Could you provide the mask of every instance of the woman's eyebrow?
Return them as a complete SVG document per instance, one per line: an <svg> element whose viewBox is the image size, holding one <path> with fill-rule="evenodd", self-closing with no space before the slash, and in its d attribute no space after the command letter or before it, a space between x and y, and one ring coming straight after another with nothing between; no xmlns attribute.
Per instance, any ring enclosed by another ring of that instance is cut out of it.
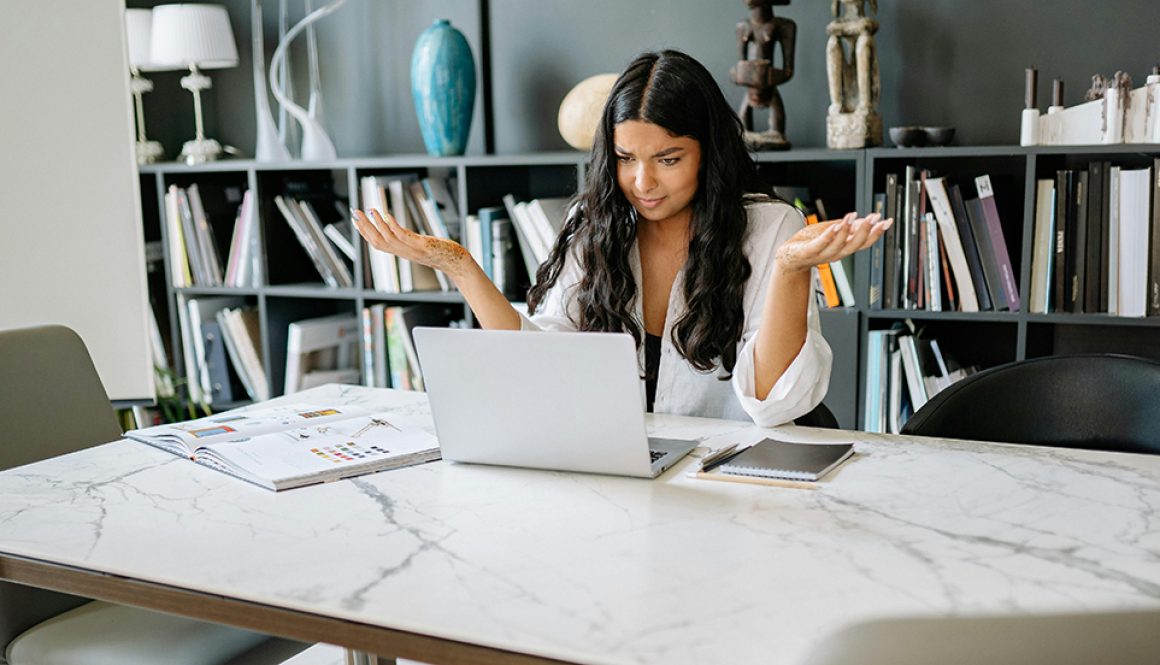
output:
<svg viewBox="0 0 1160 665"><path fill-rule="evenodd" d="M673 147L666 148L652 155L653 158L665 157L684 150L684 147L680 146L671 146ZM633 156L633 153L625 149L618 145L614 145L614 149L619 153L628 156Z"/></svg>

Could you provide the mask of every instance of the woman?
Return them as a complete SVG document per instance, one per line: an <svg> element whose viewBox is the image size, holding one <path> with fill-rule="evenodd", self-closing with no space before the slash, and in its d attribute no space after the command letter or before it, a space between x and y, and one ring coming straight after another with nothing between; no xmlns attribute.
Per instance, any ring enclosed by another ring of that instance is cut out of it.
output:
<svg viewBox="0 0 1160 665"><path fill-rule="evenodd" d="M354 213L357 229L373 247L442 270L455 282L484 329L626 331L635 337L646 379L650 410L666 413L751 420L763 426L785 423L805 414L821 402L828 385L832 354L821 334L811 287L811 269L870 246L892 223L875 215L807 226L798 210L767 195L742 140L742 125L707 70L693 58L674 50L639 55L618 78L606 103L589 160L586 185L528 296L530 317L517 312L458 243L414 234L376 211Z"/></svg>

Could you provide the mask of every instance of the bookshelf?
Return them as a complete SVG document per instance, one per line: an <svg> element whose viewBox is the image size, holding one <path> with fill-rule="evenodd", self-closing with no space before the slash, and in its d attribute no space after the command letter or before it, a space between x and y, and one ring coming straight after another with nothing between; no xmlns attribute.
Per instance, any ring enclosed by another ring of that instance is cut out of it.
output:
<svg viewBox="0 0 1160 665"><path fill-rule="evenodd" d="M1058 169L1086 169L1092 162L1101 161L1126 168L1149 167L1160 154L1160 145L1125 145L1071 146L904 148L878 148L866 150L866 182L858 209L872 209L874 193L884 191L886 173L900 173L905 166L924 168L967 186L977 175L990 174L1008 250L1018 284L1021 306L1018 311L944 312L895 309L871 309L861 304L860 340L867 340L868 331L886 329L907 318L923 328L965 365L977 365L983 368L1028 358L1079 353L1124 353L1160 360L1160 317L1125 317L1099 313L1033 313L1028 310L1031 289L1037 179L1054 177ZM871 268L869 259L859 262L859 295L868 295ZM859 383L864 396L867 384L866 357L862 357ZM862 423L864 405L860 403L858 425Z"/></svg>
<svg viewBox="0 0 1160 665"><path fill-rule="evenodd" d="M831 214L851 209L866 213L872 209L874 193L883 191L885 175L910 166L926 169L965 185L982 173L990 176L1023 306L1017 311L944 312L898 309L871 309L868 302L871 263L868 251L858 254L854 263L855 307L822 310L822 329L834 352L834 366L826 402L844 428L861 428L866 380L866 341L869 333L908 319L923 327L963 364L984 367L1046 355L1098 352L1127 353L1160 360L1160 317L1132 318L1102 314L1028 313L1037 180L1064 168L1083 168L1096 159L1127 167L1144 167L1160 156L1158 145L892 148L845 151L809 149L756 154L762 179L772 184L809 188L811 195L824 200ZM354 263L352 288L326 287L272 202L275 194L298 187L358 203L358 180L365 175L436 175L455 178L460 218L485 206L498 206L506 193L525 199L573 195L584 182L585 154L561 152L518 155L482 155L444 158L419 155L341 159L323 163L272 164L238 160L191 167L175 163L140 167L145 239L165 246L164 193L169 185L199 184L223 256L234 220L237 192L249 188L256 190L268 276L263 286L248 288L204 287L175 288L170 284L167 252L155 252L149 278L151 299L167 338L168 351L180 369L181 349L176 304L179 297L238 295L257 309L264 366L274 395L280 394L285 372L286 325L302 318L344 313L355 315L368 305L430 303L457 308L470 323L472 316L458 292L424 292L389 294L369 288L361 259Z"/></svg>
<svg viewBox="0 0 1160 665"><path fill-rule="evenodd" d="M172 163L140 166L145 240L162 248L154 252L149 271L151 301L177 373L184 376L177 302L188 297L238 296L257 310L262 360L274 396L281 394L286 368L287 324L300 319L337 314L359 315L363 308L379 302L394 305L433 303L457 308L469 323L473 320L469 309L458 292L386 293L374 290L365 277L361 238L353 237L357 249L352 288L332 288L322 282L309 257L283 219L273 201L276 194L296 193L359 203L359 179L365 176L434 175L456 179L458 212L461 219L482 207L502 205L502 197L509 193L524 200L542 197L571 196L582 186L586 155L576 152L436 158L422 155L340 159L326 162L260 163L244 159L194 166ZM171 283L164 199L169 185L185 187L196 183L200 189L220 254L226 256L241 194L246 188L256 192L256 215L261 231L266 278L258 287L174 287ZM831 151L820 149L757 154L761 176L772 184L807 187L813 196L823 198L832 209L850 209L865 196L864 151ZM858 409L858 369L859 307L822 311L822 329L834 350L834 366L827 404L844 426L853 427ZM322 221L334 221L338 213L326 209ZM214 409L230 408L238 403L213 404Z"/></svg>

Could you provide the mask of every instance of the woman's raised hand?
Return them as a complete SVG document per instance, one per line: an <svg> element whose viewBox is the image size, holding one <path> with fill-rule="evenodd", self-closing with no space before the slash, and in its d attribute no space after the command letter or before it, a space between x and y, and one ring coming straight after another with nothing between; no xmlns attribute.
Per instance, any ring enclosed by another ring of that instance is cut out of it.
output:
<svg viewBox="0 0 1160 665"><path fill-rule="evenodd" d="M374 248L417 263L431 267L453 276L458 272L464 270L473 264L473 259L463 246L451 240L419 234L402 227L390 214L383 215L377 210L371 209L368 214L364 211L351 209L353 221L360 234Z"/></svg>
<svg viewBox="0 0 1160 665"><path fill-rule="evenodd" d="M804 271L821 264L833 262L873 245L892 224L894 219L883 219L877 212L862 218L851 212L840 220L811 224L800 230L778 248L776 258L778 266L785 272Z"/></svg>

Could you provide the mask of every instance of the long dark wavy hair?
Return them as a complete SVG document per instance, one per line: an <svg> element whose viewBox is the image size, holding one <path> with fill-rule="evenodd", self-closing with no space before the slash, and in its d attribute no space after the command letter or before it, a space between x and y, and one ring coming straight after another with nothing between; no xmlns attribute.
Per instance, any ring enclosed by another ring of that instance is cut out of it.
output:
<svg viewBox="0 0 1160 665"><path fill-rule="evenodd" d="M602 114L588 162L584 190L577 195L577 206L562 230L546 262L537 271L537 282L528 295L529 310L534 312L559 278L569 252L577 254L583 276L574 294L579 304L579 320L575 322L581 331L631 332L639 348L643 340L643 321L637 321L630 308L638 290L630 268L630 255L636 235L635 212L618 186L614 130L619 123L635 120L656 124L675 136L697 139L702 149L697 191L691 203L693 210L684 284L687 311L672 327L672 340L677 351L700 371L711 371L719 362L727 374L732 372L744 327L743 292L753 268L742 250L748 224L743 202L747 194L766 191L743 141L743 126L709 72L695 59L677 50L643 53L633 60L616 80Z"/></svg>

